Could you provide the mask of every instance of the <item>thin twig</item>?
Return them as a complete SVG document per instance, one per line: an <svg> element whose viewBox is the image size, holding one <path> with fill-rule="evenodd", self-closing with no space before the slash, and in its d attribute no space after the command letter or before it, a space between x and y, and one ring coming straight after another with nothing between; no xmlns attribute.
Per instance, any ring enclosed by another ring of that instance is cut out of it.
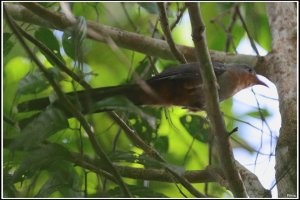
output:
<svg viewBox="0 0 300 200"><path fill-rule="evenodd" d="M227 52L229 51L230 41L231 43L233 48L235 52L236 53L237 53L233 38L232 37L232 30L236 21L237 13L237 8L239 5L240 4L235 4L234 7L232 18L229 26L227 30L226 29L227 36L225 50Z"/></svg>
<svg viewBox="0 0 300 200"><path fill-rule="evenodd" d="M270 127L263 114L262 110L260 106L260 104L256 96L256 94L253 89L254 88L251 88L251 92L252 92L255 98L259 114L262 121L262 124L261 135L263 135L263 124L267 124L266 125L269 131L270 137L271 138L270 141L270 155L272 154L273 142L273 132ZM261 142L258 152L262 147L262 140L261 138ZM255 160L256 163L258 155L258 153Z"/></svg>
<svg viewBox="0 0 300 200"><path fill-rule="evenodd" d="M173 30L175 28L182 18L184 13L186 9L186 8L185 4L182 8L180 8L177 14L176 20L170 25L170 30Z"/></svg>
<svg viewBox="0 0 300 200"><path fill-rule="evenodd" d="M260 56L257 48L255 44L254 40L251 35L243 18L240 12L240 11L239 7L236 7L237 11L236 10L238 17L239 15L240 22L241 20L244 30L245 30L250 41L250 43L257 56Z"/></svg>
<svg viewBox="0 0 300 200"><path fill-rule="evenodd" d="M166 10L164 4L164 2L158 2L157 4L159 11L160 20L162 29L164 33L166 40L169 46L171 51L177 59L178 60L182 63L187 63L187 62L184 56L179 51L176 47L176 46L172 38L171 32L169 27L168 18L167 20Z"/></svg>
<svg viewBox="0 0 300 200"><path fill-rule="evenodd" d="M129 14L125 6L125 3L123 2L121 2L121 5L124 12L128 21L132 27L135 32L139 32L136 30L138 30L136 26L129 15Z"/></svg>
<svg viewBox="0 0 300 200"><path fill-rule="evenodd" d="M85 80L81 78L66 66L65 65L51 50L42 43L33 37L25 31L22 29L17 27L21 34L28 40L35 45L43 52L48 55L50 59L54 62L55 62L56 66L61 69L61 70L67 74L73 79L80 84L86 89L91 89L91 87Z"/></svg>

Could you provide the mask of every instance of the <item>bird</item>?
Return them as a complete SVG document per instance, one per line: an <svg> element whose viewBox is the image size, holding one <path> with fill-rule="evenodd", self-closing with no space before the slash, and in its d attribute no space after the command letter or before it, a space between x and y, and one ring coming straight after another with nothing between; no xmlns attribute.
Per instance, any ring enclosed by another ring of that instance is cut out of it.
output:
<svg viewBox="0 0 300 200"><path fill-rule="evenodd" d="M71 99L75 99L81 108L81 112L85 114L91 112L90 105L109 97L120 96L125 97L135 104L145 106L163 106L167 107L172 106L180 106L194 112L205 110L205 92L203 88L203 83L199 68L199 63L187 63L171 67L141 83L127 84L116 86L103 87L80 91L66 93L66 96ZM254 69L246 64L212 62L218 85L219 102L221 102L231 97L238 92L251 86L258 85L262 85L268 87L263 81L259 80ZM24 112L42 110L51 104L48 97L36 99L27 101L19 104L18 109L19 112ZM63 103L58 100L51 102L67 112L63 105Z"/></svg>

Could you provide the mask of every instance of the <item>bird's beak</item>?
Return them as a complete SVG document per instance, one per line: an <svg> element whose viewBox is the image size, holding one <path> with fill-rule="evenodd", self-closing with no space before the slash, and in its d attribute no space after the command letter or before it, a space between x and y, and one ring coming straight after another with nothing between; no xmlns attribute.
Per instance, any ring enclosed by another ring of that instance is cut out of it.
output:
<svg viewBox="0 0 300 200"><path fill-rule="evenodd" d="M262 85L266 87L268 87L268 85L262 81L260 80L256 77L256 85Z"/></svg>

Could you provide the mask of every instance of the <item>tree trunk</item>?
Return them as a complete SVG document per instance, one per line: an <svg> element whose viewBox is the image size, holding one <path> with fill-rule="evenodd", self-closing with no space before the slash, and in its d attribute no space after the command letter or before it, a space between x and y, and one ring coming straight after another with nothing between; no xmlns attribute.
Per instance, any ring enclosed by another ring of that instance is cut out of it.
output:
<svg viewBox="0 0 300 200"><path fill-rule="evenodd" d="M279 197L296 197L297 191L297 108L297 27L297 4L292 2L285 3L267 3L267 11L272 37L272 51L266 56L264 61L260 68L265 70L265 74L277 87L279 98L279 103L282 120L282 125L280 130L280 134L276 150L276 163L275 167L276 171L276 179Z"/></svg>

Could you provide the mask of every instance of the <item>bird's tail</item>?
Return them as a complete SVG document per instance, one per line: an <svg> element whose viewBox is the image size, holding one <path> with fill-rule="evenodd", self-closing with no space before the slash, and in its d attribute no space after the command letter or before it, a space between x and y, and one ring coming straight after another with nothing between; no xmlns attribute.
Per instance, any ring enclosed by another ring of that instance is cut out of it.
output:
<svg viewBox="0 0 300 200"><path fill-rule="evenodd" d="M95 102L103 100L103 99L115 96L123 96L127 98L135 104L140 105L144 103L143 99L142 99L144 95L141 95L142 89L137 85L124 85L120 86L116 86L99 88L88 90L79 91L66 93L66 95L75 105L79 105L81 107L81 111L85 114L89 112L89 107L95 103ZM46 98L42 98L31 100L21 103L17 106L18 112L22 112L37 111L45 109L49 104L50 106L50 101L48 97L44 97ZM66 111L62 103L58 100L53 102L53 103L61 108Z"/></svg>

